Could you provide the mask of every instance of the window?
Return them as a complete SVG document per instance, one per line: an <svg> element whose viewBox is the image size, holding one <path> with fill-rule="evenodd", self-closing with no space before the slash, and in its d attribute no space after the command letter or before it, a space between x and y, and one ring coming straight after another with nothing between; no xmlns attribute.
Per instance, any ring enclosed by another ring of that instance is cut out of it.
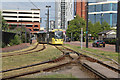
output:
<svg viewBox="0 0 120 80"><path fill-rule="evenodd" d="M36 27L38 27L38 25L33 26Z"/></svg>
<svg viewBox="0 0 120 80"><path fill-rule="evenodd" d="M19 18L32 18L32 16L19 16Z"/></svg>
<svg viewBox="0 0 120 80"><path fill-rule="evenodd" d="M26 27L32 27L32 25L26 25Z"/></svg>
<svg viewBox="0 0 120 80"><path fill-rule="evenodd" d="M89 12L95 12L95 5L90 5L89 8Z"/></svg>
<svg viewBox="0 0 120 80"><path fill-rule="evenodd" d="M110 11L111 9L109 8L111 8L110 4L103 4L103 11Z"/></svg>
<svg viewBox="0 0 120 80"><path fill-rule="evenodd" d="M112 9L113 11L117 11L117 4L115 3L112 4Z"/></svg>
<svg viewBox="0 0 120 80"><path fill-rule="evenodd" d="M100 12L101 10L101 5L96 5L96 12Z"/></svg>
<svg viewBox="0 0 120 80"><path fill-rule="evenodd" d="M89 14L89 20L93 23L95 23L96 22L95 15L93 14Z"/></svg>
<svg viewBox="0 0 120 80"><path fill-rule="evenodd" d="M33 13L23 12L19 12L19 14L31 14Z"/></svg>
<svg viewBox="0 0 120 80"><path fill-rule="evenodd" d="M4 17L15 18L17 18L17 16L2 16Z"/></svg>
<svg viewBox="0 0 120 80"><path fill-rule="evenodd" d="M117 23L117 13L114 13L112 16L112 26L115 27Z"/></svg>
<svg viewBox="0 0 120 80"><path fill-rule="evenodd" d="M34 31L39 31L39 29L34 29Z"/></svg>
<svg viewBox="0 0 120 80"><path fill-rule="evenodd" d="M38 13L33 13L36 14L40 14Z"/></svg>
<svg viewBox="0 0 120 80"><path fill-rule="evenodd" d="M104 14L103 17L103 21L106 21L109 25L110 23L110 14Z"/></svg>
<svg viewBox="0 0 120 80"><path fill-rule="evenodd" d="M96 22L100 22L101 24L101 14L97 14L96 17Z"/></svg>
<svg viewBox="0 0 120 80"><path fill-rule="evenodd" d="M5 13L10 14L8 13L13 14L17 14L17 12L11 12L3 11L3 13Z"/></svg>
<svg viewBox="0 0 120 80"><path fill-rule="evenodd" d="M8 22L17 22L17 20L5 20Z"/></svg>

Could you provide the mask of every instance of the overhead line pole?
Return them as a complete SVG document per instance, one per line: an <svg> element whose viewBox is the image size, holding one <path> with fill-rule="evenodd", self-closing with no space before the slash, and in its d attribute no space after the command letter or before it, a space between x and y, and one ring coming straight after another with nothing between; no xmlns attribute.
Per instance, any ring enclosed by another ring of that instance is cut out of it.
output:
<svg viewBox="0 0 120 80"><path fill-rule="evenodd" d="M120 53L120 1L118 2L118 6L117 19L117 33L116 38L117 36L116 40L117 38L116 43L116 52Z"/></svg>
<svg viewBox="0 0 120 80"><path fill-rule="evenodd" d="M47 45L49 42L49 8L52 6L46 6L47 9L48 7L47 19L47 25L48 23L47 28Z"/></svg>
<svg viewBox="0 0 120 80"><path fill-rule="evenodd" d="M86 48L88 48L88 0L87 0L86 5Z"/></svg>

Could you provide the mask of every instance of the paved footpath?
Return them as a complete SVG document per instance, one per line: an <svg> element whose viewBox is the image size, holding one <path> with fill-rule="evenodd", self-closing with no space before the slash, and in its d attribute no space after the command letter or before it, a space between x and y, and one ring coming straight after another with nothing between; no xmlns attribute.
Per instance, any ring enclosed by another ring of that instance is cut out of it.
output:
<svg viewBox="0 0 120 80"><path fill-rule="evenodd" d="M8 47L2 48L2 52L9 52L17 50L20 50L26 48L30 46L30 43L21 43L21 44ZM35 43L36 41L37 40L33 40L32 43Z"/></svg>
<svg viewBox="0 0 120 80"><path fill-rule="evenodd" d="M92 47L92 43L89 43L88 46L89 48L101 50L106 51L115 52L115 45L106 44L106 46L104 47ZM73 45L80 46L80 42L79 41L75 41L73 42L64 42L64 43ZM86 47L86 43L84 41L83 43L83 47Z"/></svg>

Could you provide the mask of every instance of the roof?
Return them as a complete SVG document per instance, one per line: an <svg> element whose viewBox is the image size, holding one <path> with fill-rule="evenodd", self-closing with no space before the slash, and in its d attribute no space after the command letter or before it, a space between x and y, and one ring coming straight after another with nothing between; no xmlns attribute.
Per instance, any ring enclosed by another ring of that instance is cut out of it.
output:
<svg viewBox="0 0 120 80"><path fill-rule="evenodd" d="M105 30L107 31L103 31L99 33L98 34L98 35L102 34L106 34L110 32L116 32L113 30Z"/></svg>

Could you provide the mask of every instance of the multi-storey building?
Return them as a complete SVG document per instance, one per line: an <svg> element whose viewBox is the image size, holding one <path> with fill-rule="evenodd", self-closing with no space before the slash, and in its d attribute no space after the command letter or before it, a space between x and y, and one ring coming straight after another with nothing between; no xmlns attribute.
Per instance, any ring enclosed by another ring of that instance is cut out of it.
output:
<svg viewBox="0 0 120 80"><path fill-rule="evenodd" d="M56 0L55 5L55 28L62 29L66 30L68 25L68 21L69 21L73 19L73 0Z"/></svg>
<svg viewBox="0 0 120 80"><path fill-rule="evenodd" d="M90 3L89 4L89 14L88 12L89 16L89 20L93 23L100 22L102 25L102 22L106 21L111 27L116 27L117 21L117 1L104 1L104 2Z"/></svg>
<svg viewBox="0 0 120 80"><path fill-rule="evenodd" d="M31 33L38 33L36 32L40 31L40 10L38 9L33 9L29 10L2 10L2 15L7 22L10 28L11 27L25 27L29 29Z"/></svg>
<svg viewBox="0 0 120 80"><path fill-rule="evenodd" d="M75 16L78 15L83 18L86 19L86 0L76 0L74 3L74 14Z"/></svg>
<svg viewBox="0 0 120 80"><path fill-rule="evenodd" d="M75 18L77 14L78 15L83 18L86 19L86 6L87 0L73 0L75 1L74 4L74 16ZM105 1L107 0L88 0L88 3L92 3L95 2L93 3L97 2ZM91 1L92 2L90 2L90 1Z"/></svg>

